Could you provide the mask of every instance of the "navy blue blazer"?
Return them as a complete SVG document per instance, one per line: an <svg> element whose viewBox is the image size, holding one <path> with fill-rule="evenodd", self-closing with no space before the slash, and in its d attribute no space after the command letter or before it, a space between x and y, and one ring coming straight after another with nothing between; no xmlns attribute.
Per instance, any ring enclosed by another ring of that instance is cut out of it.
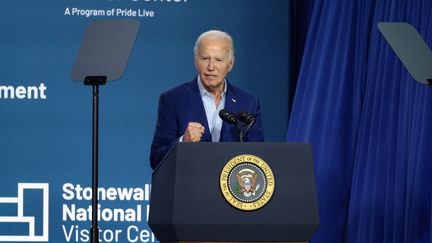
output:
<svg viewBox="0 0 432 243"><path fill-rule="evenodd" d="M193 80L175 87L161 94L159 99L158 116L155 131L151 147L150 160L151 166L154 170L158 164L184 133L189 122L198 122L205 127L205 131L201 139L202 142L211 142L211 135L208 124L204 107L196 78ZM261 112L259 99L232 85L227 80L227 87L225 103L225 109L233 113L240 112L248 112L256 116L256 122L248 132L243 141L260 142L264 141L264 133L262 125ZM220 141L239 141L239 133L237 128L232 125L223 122L221 133Z"/></svg>

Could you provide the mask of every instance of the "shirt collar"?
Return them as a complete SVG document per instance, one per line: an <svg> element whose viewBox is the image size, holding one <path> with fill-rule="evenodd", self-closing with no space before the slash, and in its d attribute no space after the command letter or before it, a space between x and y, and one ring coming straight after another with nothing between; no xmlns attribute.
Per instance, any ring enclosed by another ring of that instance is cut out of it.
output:
<svg viewBox="0 0 432 243"><path fill-rule="evenodd" d="M206 95L210 95L211 97L211 95L205 88L202 83L199 75L198 74L197 79L198 85L201 96L202 97ZM224 80L224 89L221 95L222 95L223 98L227 90L227 83L225 78Z"/></svg>

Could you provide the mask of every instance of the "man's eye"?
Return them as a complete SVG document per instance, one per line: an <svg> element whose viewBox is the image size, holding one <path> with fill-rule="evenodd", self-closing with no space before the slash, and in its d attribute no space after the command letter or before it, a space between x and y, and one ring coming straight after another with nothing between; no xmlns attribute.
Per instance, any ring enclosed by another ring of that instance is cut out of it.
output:
<svg viewBox="0 0 432 243"><path fill-rule="evenodd" d="M223 59L216 59L217 62L223 62Z"/></svg>

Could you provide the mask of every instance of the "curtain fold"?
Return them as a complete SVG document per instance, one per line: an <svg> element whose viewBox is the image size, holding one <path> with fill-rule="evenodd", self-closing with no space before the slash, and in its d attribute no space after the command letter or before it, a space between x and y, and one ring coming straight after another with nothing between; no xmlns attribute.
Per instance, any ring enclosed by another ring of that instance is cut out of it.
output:
<svg viewBox="0 0 432 243"><path fill-rule="evenodd" d="M313 148L320 215L320 226L311 242L431 242L432 149L428 148L432 143L432 89L413 80L377 29L377 23L382 21L407 22L417 28L428 44L432 46L431 26L432 2L419 0L406 1L402 0L360 0L356 1L330 0L315 0L308 29L287 136L287 142L310 142Z"/></svg>

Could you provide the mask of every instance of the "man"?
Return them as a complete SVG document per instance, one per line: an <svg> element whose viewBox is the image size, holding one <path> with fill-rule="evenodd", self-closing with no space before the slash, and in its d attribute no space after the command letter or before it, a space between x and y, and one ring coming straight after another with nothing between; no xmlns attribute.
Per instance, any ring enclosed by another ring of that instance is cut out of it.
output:
<svg viewBox="0 0 432 243"><path fill-rule="evenodd" d="M161 94L159 101L158 117L150 154L151 167L155 169L159 163L176 142L200 142L239 141L239 132L237 128L222 121L218 114L220 110L225 109L233 113L242 112L248 112L256 116L256 120L243 141L264 141L264 134L262 126L260 105L258 98L251 95L230 84L225 78L234 66L234 48L232 39L230 35L221 31L211 30L200 35L196 42L194 49L195 66L199 75L193 80L173 88Z"/></svg>

